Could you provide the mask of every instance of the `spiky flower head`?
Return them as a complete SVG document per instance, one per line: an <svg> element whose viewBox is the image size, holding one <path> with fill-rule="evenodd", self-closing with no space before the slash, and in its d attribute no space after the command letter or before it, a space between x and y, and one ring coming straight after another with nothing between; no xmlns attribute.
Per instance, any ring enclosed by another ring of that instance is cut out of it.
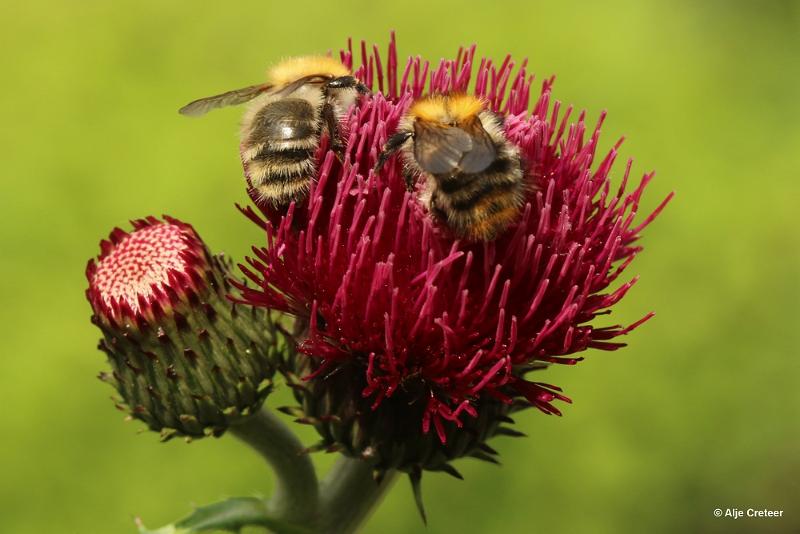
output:
<svg viewBox="0 0 800 534"><path fill-rule="evenodd" d="M119 394L118 407L162 434L164 440L176 435L191 437L222 434L230 424L259 408L271 389L271 380L282 346L268 312L234 305L226 296L231 288L228 281L229 263L221 256L212 256L192 226L169 217L160 220L149 217L132 222L133 231L129 233L117 228L100 245L101 253L97 259L89 261L86 272L89 285L86 293L94 313L92 320L104 333L98 347L107 354L112 371L99 374L101 379L112 384Z"/></svg>
<svg viewBox="0 0 800 534"><path fill-rule="evenodd" d="M270 211L243 210L265 230L268 242L241 269L257 286L242 289L244 302L289 312L309 327L296 370L303 379L295 385L307 421L313 422L327 445L342 447L347 454L371 459L378 469L398 468L414 474L425 468L452 471L449 461L468 454L488 459L493 452L484 441L496 433L516 433L500 423L509 422L508 413L524 405L560 416L556 401L571 402L558 387L531 379L528 372L552 364L575 364L586 349L614 350L624 345L616 340L651 317L650 313L631 325L597 324L636 282L635 277L613 287L640 249L636 241L665 203L636 223L639 202L652 174L648 174L629 192L630 162L625 166L619 188L612 189L610 176L619 143L597 162L601 117L596 126L587 130L583 113L573 120L572 109L551 101L552 78L545 81L532 108L528 109L532 78L527 75L524 61L517 71L509 56L499 65L482 58L475 69L475 46L432 68L419 58L410 58L400 74L393 40L386 61L361 43L361 65L354 73L376 93L355 106L341 129L347 134L345 158L340 162L324 145L318 154L318 173L307 199L279 217ZM521 150L527 194L517 222L492 242L457 240L404 185L401 158L392 158L377 175L373 170L379 154L413 100L426 93L474 93L504 117L504 135ZM353 66L351 49L341 52L343 63Z"/></svg>

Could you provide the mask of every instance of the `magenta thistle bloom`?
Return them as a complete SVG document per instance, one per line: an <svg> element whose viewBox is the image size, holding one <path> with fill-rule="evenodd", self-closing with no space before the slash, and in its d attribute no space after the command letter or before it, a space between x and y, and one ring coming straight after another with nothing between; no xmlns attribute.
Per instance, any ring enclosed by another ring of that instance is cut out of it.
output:
<svg viewBox="0 0 800 534"><path fill-rule="evenodd" d="M132 222L133 231L129 233L117 228L101 244L101 253L97 260L89 260L86 273L89 284L86 294L94 313L92 320L104 332L99 347L108 357L113 372L100 374L101 379L112 384L119 392L118 407L162 434L163 440L178 435L193 437L222 434L232 422L248 415L258 408L271 390L271 380L280 349L268 311L252 309L240 311L228 299L229 261L211 255L192 226L168 217L163 221L150 217Z"/></svg>
<svg viewBox="0 0 800 534"><path fill-rule="evenodd" d="M325 142L318 153L318 173L306 202L291 206L284 216L263 209L264 220L249 208L243 211L266 230L268 246L257 249L242 270L258 287L241 287L243 302L290 312L310 328L299 350L309 358L300 367L305 371L306 409L325 413L317 425L328 443L337 443L354 456L377 457L378 467L447 469L449 459L487 449L483 441L496 432L510 406L525 402L548 414L561 414L557 401L570 402L557 386L527 379L526 372L551 364L575 364L585 349L614 350L625 345L617 340L650 318L649 313L631 325L593 325L628 292L637 278L614 285L641 249L635 242L669 199L636 223L640 199L653 174L646 174L632 190L627 190L631 165L625 165L621 186L612 190L610 176L619 143L597 162L596 154L603 115L594 128L587 129L582 112L572 123L572 108L551 101L552 78L545 81L533 108L528 108L531 82L523 63L516 71L509 56L499 66L485 58L476 64L474 46L432 68L418 57L409 59L401 74L393 40L386 61L361 43L361 64L354 74L376 93L356 104L343 127L347 154L341 164ZM392 158L377 175L373 172L379 153L413 99L427 92L472 92L505 117L504 133L521 151L528 193L518 221L491 243L457 240L404 186L400 158ZM351 49L341 52L343 63L353 65Z"/></svg>

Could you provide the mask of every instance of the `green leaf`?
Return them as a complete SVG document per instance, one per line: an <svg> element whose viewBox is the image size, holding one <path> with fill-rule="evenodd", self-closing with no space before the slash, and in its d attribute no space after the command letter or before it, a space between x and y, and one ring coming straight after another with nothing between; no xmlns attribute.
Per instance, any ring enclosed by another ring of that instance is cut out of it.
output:
<svg viewBox="0 0 800 534"><path fill-rule="evenodd" d="M238 533L244 526L261 526L276 534L310 534L309 530L272 517L268 511L264 501L258 498L240 497L226 500L196 509L191 515L174 523L155 530L147 530L142 523L137 520L140 534L186 534L218 531Z"/></svg>

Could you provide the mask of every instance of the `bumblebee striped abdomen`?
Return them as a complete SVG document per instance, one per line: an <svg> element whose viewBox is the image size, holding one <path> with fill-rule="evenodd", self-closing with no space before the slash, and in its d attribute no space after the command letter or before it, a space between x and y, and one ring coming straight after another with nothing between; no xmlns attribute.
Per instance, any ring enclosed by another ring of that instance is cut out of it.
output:
<svg viewBox="0 0 800 534"><path fill-rule="evenodd" d="M437 216L446 221L448 225L457 235L475 240L491 240L517 218L524 195L524 188L519 160L501 152L488 168L479 173L457 173L449 175L433 175L436 184L431 193L431 207Z"/></svg>
<svg viewBox="0 0 800 534"><path fill-rule="evenodd" d="M293 200L298 201L304 198L315 170L314 156L320 140L321 124L319 107L302 98L284 98L266 102L254 115L243 131L242 156L252 187L263 197L277 207L286 206Z"/></svg>

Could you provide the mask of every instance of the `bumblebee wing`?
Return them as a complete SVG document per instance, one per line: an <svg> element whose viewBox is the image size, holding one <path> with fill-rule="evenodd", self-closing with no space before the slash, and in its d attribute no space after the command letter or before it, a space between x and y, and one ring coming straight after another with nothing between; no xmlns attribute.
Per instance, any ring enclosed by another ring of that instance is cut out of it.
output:
<svg viewBox="0 0 800 534"><path fill-rule="evenodd" d="M458 166L464 155L472 149L473 143L469 134L460 128L445 126L440 126L417 121L414 127L415 131L414 144L414 155L417 162L424 171L434 174L445 174L454 171Z"/></svg>
<svg viewBox="0 0 800 534"><path fill-rule="evenodd" d="M466 127L465 132L470 135L472 142L472 148L464 154L459 166L463 172L472 174L481 172L487 168L497 157L497 152L494 144L486 131L478 119L475 119L472 124Z"/></svg>
<svg viewBox="0 0 800 534"><path fill-rule="evenodd" d="M458 170L471 174L483 171L497 158L496 150L493 142L478 120L465 128L433 125L418 122L415 126L415 158L422 169L433 174L446 174Z"/></svg>
<svg viewBox="0 0 800 534"><path fill-rule="evenodd" d="M298 79L284 86L276 91L276 94L287 95L292 93L304 85L314 83L323 83L331 77L321 74L313 74Z"/></svg>
<svg viewBox="0 0 800 534"><path fill-rule="evenodd" d="M213 109L245 103L271 88L271 86L263 84L251 86L196 100L180 108L179 113L183 115L192 116L199 116L204 114Z"/></svg>

